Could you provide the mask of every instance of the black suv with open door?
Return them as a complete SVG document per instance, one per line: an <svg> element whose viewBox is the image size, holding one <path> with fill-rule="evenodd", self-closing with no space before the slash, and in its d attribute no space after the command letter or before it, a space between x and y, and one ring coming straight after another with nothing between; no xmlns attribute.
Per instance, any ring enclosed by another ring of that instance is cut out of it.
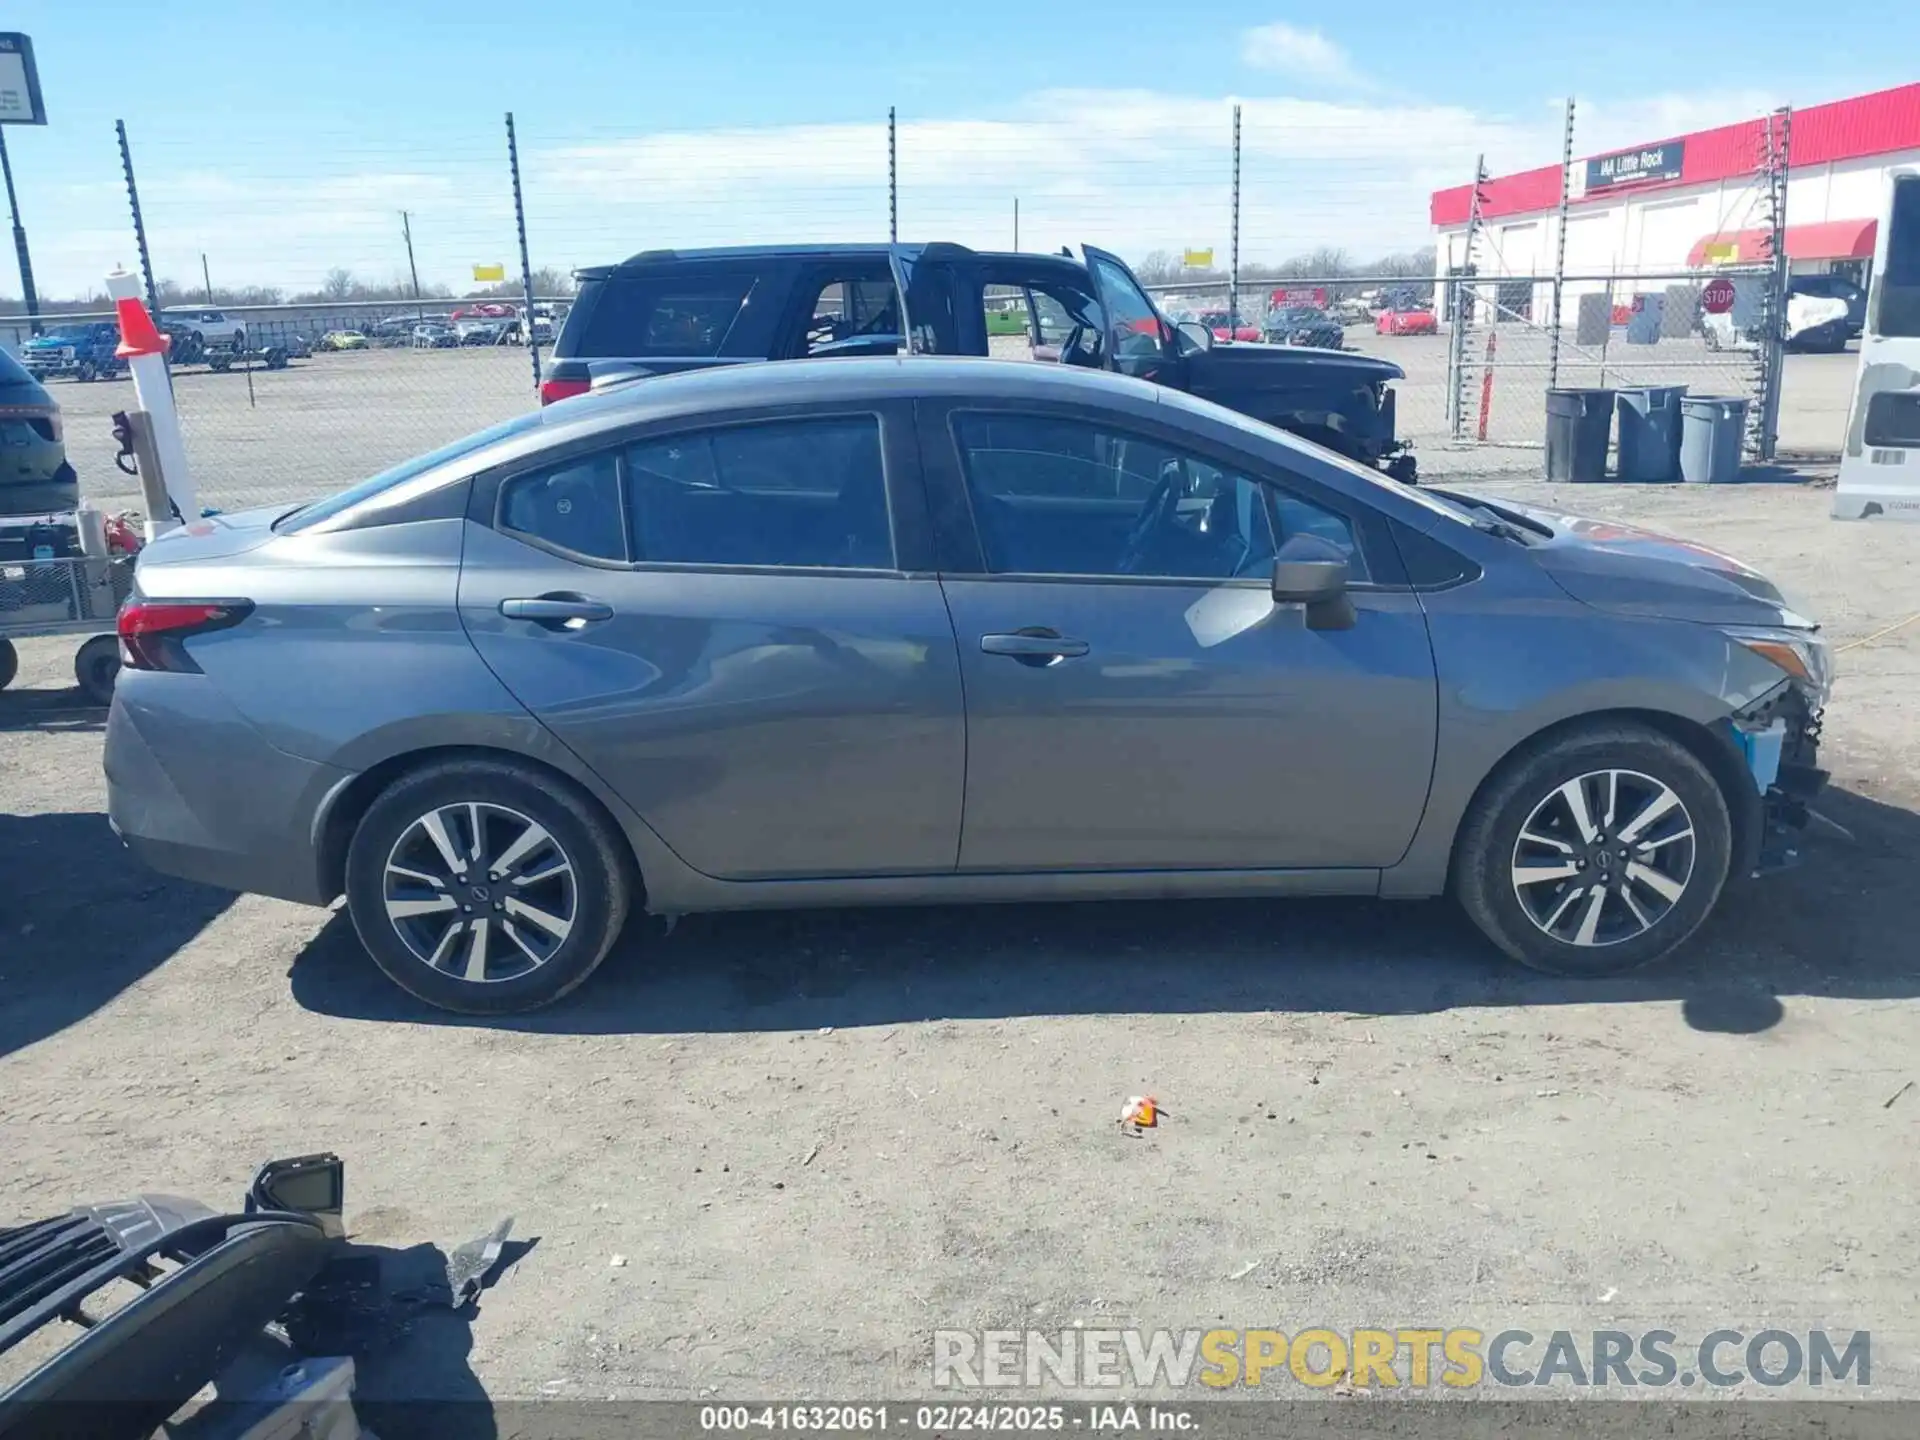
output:
<svg viewBox="0 0 1920 1440"><path fill-rule="evenodd" d="M1193 393L1411 481L1416 473L1408 445L1396 439L1393 381L1404 377L1400 367L1373 357L1266 344L1217 342L1205 326L1169 322L1118 256L1085 246L1084 257L982 252L945 243L922 245L828 245L643 252L619 264L578 271L579 295L556 342L553 366L542 388L543 403L644 376L744 362L842 355L1011 353L990 345L986 312L1023 304L1028 330L1012 347L1035 359L1116 371Z"/></svg>

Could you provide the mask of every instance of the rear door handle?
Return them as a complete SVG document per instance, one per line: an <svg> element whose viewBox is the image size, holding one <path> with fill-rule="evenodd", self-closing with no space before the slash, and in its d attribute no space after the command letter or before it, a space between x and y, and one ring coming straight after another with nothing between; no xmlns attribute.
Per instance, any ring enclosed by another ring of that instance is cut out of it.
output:
<svg viewBox="0 0 1920 1440"><path fill-rule="evenodd" d="M600 622L613 618L614 611L610 605L581 595L566 593L556 593L535 597L502 599L499 606L500 613L506 618L531 621L553 629L579 628L583 624Z"/></svg>
<svg viewBox="0 0 1920 1440"><path fill-rule="evenodd" d="M1085 656L1090 651L1086 640L1064 637L1045 627L1029 627L1014 633L993 633L982 635L979 642L982 653L1006 656L1029 666L1046 667L1065 659Z"/></svg>

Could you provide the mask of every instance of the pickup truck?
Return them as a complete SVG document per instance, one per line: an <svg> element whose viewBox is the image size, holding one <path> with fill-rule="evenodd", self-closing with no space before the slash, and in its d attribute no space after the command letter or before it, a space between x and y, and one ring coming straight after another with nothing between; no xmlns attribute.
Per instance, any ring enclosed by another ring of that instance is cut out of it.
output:
<svg viewBox="0 0 1920 1440"><path fill-rule="evenodd" d="M1412 483L1415 459L1396 435L1393 381L1403 378L1401 367L1372 357L1257 343L1217 343L1206 325L1168 321L1118 256L1087 245L1083 256L982 252L946 242L921 245L770 246L640 253L621 263L578 271L579 293L562 328L540 398L545 403L646 376L755 361L875 354L1006 355L1114 371L1189 391ZM1010 300L1026 316L1024 341L989 323L989 310L1004 313Z"/></svg>
<svg viewBox="0 0 1920 1440"><path fill-rule="evenodd" d="M63 327L25 342L20 349L20 362L35 380L56 376L69 376L81 382L116 375L125 367L115 353L119 338L118 325L113 322L91 322Z"/></svg>

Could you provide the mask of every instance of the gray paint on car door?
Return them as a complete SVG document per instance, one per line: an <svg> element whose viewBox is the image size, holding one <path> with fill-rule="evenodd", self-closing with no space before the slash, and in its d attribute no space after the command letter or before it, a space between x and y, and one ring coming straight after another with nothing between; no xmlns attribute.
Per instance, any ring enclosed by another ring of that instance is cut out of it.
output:
<svg viewBox="0 0 1920 1440"><path fill-rule="evenodd" d="M1009 578L946 578L966 690L969 753L960 866L963 872L1036 869L1378 867L1396 862L1416 832L1432 776L1437 698L1432 653L1419 600L1409 593L1355 591L1357 623L1348 630L1308 630L1303 606L1275 605L1265 582L1173 583ZM982 650L981 637L1042 628L1087 645L1084 655L1047 664Z"/></svg>
<svg viewBox="0 0 1920 1440"><path fill-rule="evenodd" d="M525 705L633 807L689 865L712 876L736 879L952 872L955 863L965 762L964 712L953 636L938 581L897 575L604 567L583 564L471 524L459 591L462 618L483 658ZM610 605L612 618L564 630L502 616L501 600L569 591Z"/></svg>

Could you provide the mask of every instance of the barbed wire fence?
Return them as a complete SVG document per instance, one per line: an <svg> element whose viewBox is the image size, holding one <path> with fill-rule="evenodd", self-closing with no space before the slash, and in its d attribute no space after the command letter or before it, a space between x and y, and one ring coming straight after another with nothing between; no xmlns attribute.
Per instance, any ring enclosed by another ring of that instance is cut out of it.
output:
<svg viewBox="0 0 1920 1440"><path fill-rule="evenodd" d="M1273 308L1306 303L1337 312L1342 346L1399 364L1397 422L1427 473L1538 471L1549 385L1677 384L1750 398L1764 415L1785 266L1569 270L1565 254L1519 253L1502 230L1486 225L1473 255L1436 259L1430 217L1406 204L1449 174L1476 175L1479 155L1537 149L1538 138L1451 108L1410 105L1390 113L1290 98L1222 103L1143 97L1136 106L1064 91L1010 120L947 120L879 115L869 121L640 134L615 126L521 124L516 139L525 205L517 207L503 117L476 115L429 136L303 133L291 167L288 136L259 125L220 135L215 168L204 121L164 117L125 126L127 176L110 148L81 247L101 264L147 254L164 318L212 345L245 334L226 367L177 363L174 380L202 498L218 509L294 500L351 482L538 403L528 351L548 344L566 315L574 270L651 249L739 244L872 242L894 233L984 249L1053 252L1090 243L1124 254L1170 309L1230 317L1261 332ZM103 504L134 503L134 486L112 467L108 416L131 401L123 383L62 386L70 449L86 490ZM1778 184L1758 164L1752 193L1721 206L1729 229L1763 211ZM1739 287L1736 322L1716 329L1701 296L1716 276ZM995 338L994 354L1031 353L1013 336Z"/></svg>

